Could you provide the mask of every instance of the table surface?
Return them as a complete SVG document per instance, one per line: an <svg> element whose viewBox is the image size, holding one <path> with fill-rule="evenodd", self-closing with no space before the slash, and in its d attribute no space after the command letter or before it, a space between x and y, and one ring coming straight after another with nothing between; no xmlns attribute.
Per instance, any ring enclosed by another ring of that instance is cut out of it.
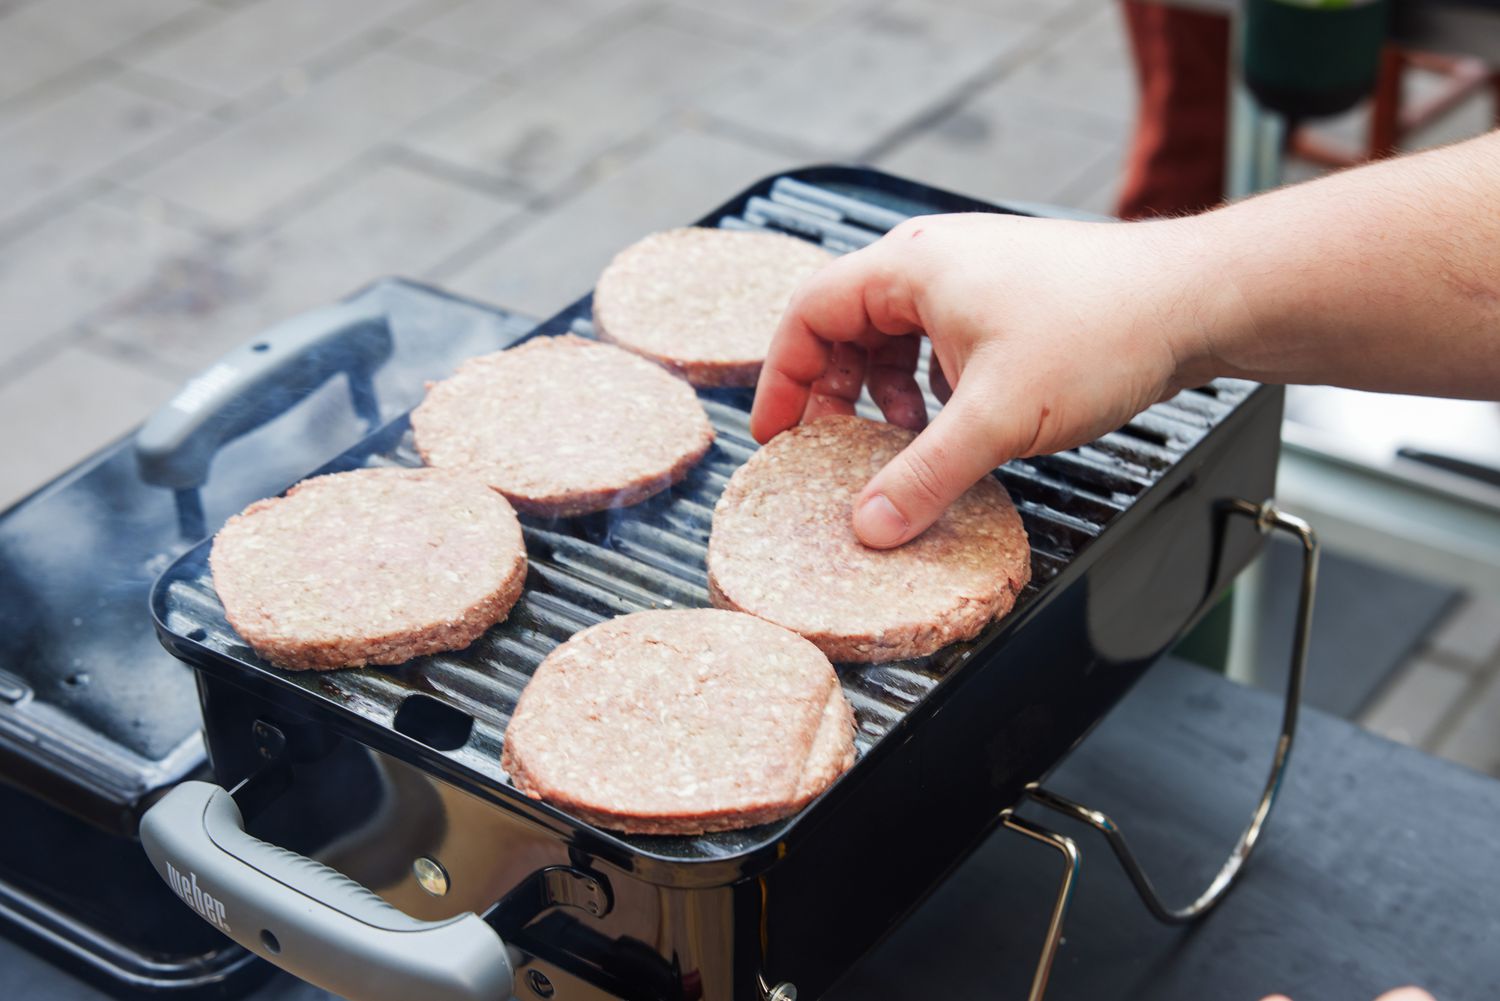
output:
<svg viewBox="0 0 1500 1001"><path fill-rule="evenodd" d="M1500 782L1378 738L1328 714L1306 711L1282 800L1242 886L1206 921L1187 929L1160 926L1143 909L1104 843L1095 834L1029 807L1026 813L1078 839L1085 859L1048 998L1054 1001L1185 1001L1255 999L1279 990L1299 1001L1362 1001L1394 985L1420 982L1442 999L1500 997L1500 860L1493 834L1500 826ZM1116 817L1169 900L1184 901L1211 874L1241 828L1262 782L1279 716L1279 699L1169 659L1158 665L1046 784ZM902 926L829 996L830 1001L1023 997L1060 872L1056 852L1000 829ZM86 1000L104 996L0 939L0 998ZM254 995L255 1001L324 999L322 992L279 976Z"/></svg>
<svg viewBox="0 0 1500 1001"><path fill-rule="evenodd" d="M1211 917L1188 929L1161 926L1145 911L1100 836L1032 809L1022 811L1076 837L1084 853L1082 871L1048 998L1056 1001L1256 999L1277 990L1299 1001L1363 1001L1392 986L1418 982L1443 999L1500 997L1500 859L1493 836L1500 823L1500 781L1384 740L1330 715L1306 710L1281 800L1242 884ZM1168 659L1158 666L1045 785L1114 816L1173 906L1196 896L1235 840L1263 783L1280 711L1280 699ZM855 969L836 993L837 999L1022 997L1060 870L1056 852L1003 830L997 833L877 952Z"/></svg>

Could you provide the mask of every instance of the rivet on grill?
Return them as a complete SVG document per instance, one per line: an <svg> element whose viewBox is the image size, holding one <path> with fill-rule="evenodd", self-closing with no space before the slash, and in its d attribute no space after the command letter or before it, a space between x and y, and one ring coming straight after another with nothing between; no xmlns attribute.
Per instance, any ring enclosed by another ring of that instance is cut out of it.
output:
<svg viewBox="0 0 1500 1001"><path fill-rule="evenodd" d="M258 752L260 756L268 760L276 760L284 753L286 746L286 738L282 731L274 725L263 720L257 719L251 724L252 736Z"/></svg>
<svg viewBox="0 0 1500 1001"><path fill-rule="evenodd" d="M531 990L541 997L548 998L553 996L555 990L549 979L539 970L533 969L528 972L527 980Z"/></svg>
<svg viewBox="0 0 1500 1001"><path fill-rule="evenodd" d="M441 864L431 857L422 856L415 859L412 865L412 871L418 883L424 891L435 897L445 896L449 889L449 876Z"/></svg>

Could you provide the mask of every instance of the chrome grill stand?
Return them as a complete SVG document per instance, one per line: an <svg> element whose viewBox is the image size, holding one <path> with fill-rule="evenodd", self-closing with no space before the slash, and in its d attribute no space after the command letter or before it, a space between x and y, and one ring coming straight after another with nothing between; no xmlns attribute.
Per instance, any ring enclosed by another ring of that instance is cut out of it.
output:
<svg viewBox="0 0 1500 1001"><path fill-rule="evenodd" d="M1282 785L1293 744L1308 653L1319 552L1317 537L1305 520L1280 512L1271 500L1258 505L1237 499L1227 505L1226 512L1252 518L1262 536L1277 530L1295 537L1300 542L1303 557L1299 597L1281 726L1269 775L1255 810L1226 861L1204 891L1190 903L1177 908L1167 906L1132 851L1121 829L1109 816L1033 784L1027 787L1026 799L1088 825L1102 833L1148 910L1163 924L1186 924L1205 916L1221 902L1238 881L1261 836ZM1076 841L1016 814L1012 808L1002 812L1001 821L1005 827L1054 848L1063 856L1065 866L1028 996L1028 1001L1042 1001L1062 937L1065 921L1082 856Z"/></svg>

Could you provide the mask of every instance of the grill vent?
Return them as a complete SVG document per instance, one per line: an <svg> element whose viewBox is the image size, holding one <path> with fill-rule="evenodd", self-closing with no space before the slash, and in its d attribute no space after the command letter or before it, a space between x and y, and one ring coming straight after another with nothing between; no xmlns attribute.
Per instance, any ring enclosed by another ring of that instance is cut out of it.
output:
<svg viewBox="0 0 1500 1001"><path fill-rule="evenodd" d="M608 617L651 608L707 606L704 563L712 509L727 480L756 448L747 428L750 391L705 390L700 394L717 432L716 444L679 486L632 508L582 518L551 520L523 517L531 568L525 592L508 619L464 651L421 659L396 670L281 673L259 661L229 628L208 576L206 543L189 554L165 575L160 607L166 628L180 637L201 635L198 645L251 671L266 671L381 728L393 728L399 707L413 694L438 699L475 719L469 739L445 754L486 783L505 784L499 763L503 732L522 688L546 653L580 629ZM997 472L1017 503L1033 546L1033 580L1018 600L1018 610L1253 388L1252 384L1223 380L1152 408L1119 431L1070 452L1010 463ZM876 192L823 187L786 177L716 221L723 228L773 230L812 239L839 253L863 246L906 217ZM961 644L920 660L869 666L839 666L840 679L856 714L858 751L865 755L966 656ZM775 833L764 828L695 838L631 837L632 844L679 860L733 855ZM393 447L360 457L360 465L419 466L408 429ZM586 300L544 326L544 332L593 333ZM858 407L864 416L879 418L868 398Z"/></svg>

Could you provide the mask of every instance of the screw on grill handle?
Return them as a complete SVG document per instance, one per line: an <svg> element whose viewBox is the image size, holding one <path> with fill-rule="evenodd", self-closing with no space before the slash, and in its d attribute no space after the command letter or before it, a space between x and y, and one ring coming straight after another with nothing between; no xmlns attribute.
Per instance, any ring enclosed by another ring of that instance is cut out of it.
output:
<svg viewBox="0 0 1500 1001"><path fill-rule="evenodd" d="M1105 813L1094 810L1033 784L1026 789L1026 798L1093 827L1103 834L1150 913L1163 923L1182 924L1202 918L1218 905L1236 884L1261 836L1284 779L1294 739L1311 635L1312 612L1319 556L1317 537L1305 520L1281 512L1271 500L1258 504L1236 499L1225 505L1229 513L1251 518L1262 535L1277 531L1293 535L1300 544L1303 558L1293 640L1280 731L1267 781L1252 816L1226 861L1205 890L1193 901L1181 907L1171 908L1162 899L1132 851L1119 826ZM1059 944L1082 854L1075 841L1015 814L1013 807L1000 814L1003 825L1060 851L1066 864L1028 997L1028 1001L1042 1001Z"/></svg>
<svg viewBox="0 0 1500 1001"><path fill-rule="evenodd" d="M224 444L251 431L291 408L340 372L348 379L354 411L372 429L380 423L372 376L392 354L393 342L384 310L367 303L346 303L307 312L273 327L256 340L231 351L191 380L147 420L135 437L135 451L142 480L175 491L183 536L196 539L206 533L198 490L206 482L213 457Z"/></svg>
<svg viewBox="0 0 1500 1001"><path fill-rule="evenodd" d="M144 815L139 828L143 845L153 865L175 893L207 921L242 946L310 983L356 1001L491 1001L512 996L513 976L508 950L490 926L472 912L442 921L421 921L393 907L362 886L318 862L254 838L245 832L240 811L229 793L214 784L192 781L176 786Z"/></svg>

